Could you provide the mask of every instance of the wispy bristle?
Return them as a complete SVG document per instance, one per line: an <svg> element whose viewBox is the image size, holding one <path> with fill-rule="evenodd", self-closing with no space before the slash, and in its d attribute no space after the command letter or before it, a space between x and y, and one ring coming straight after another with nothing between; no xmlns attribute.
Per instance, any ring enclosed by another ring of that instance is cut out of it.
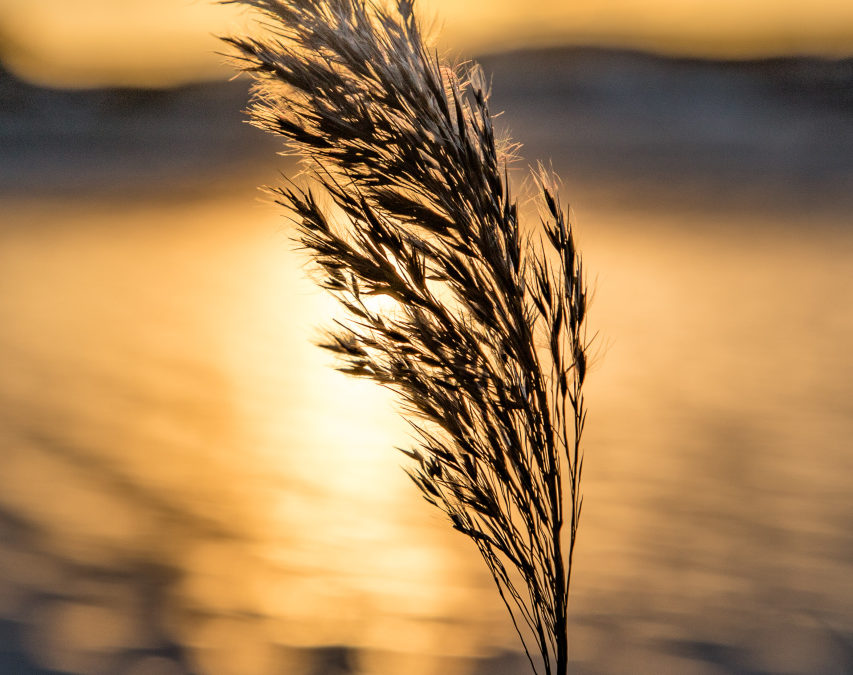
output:
<svg viewBox="0 0 853 675"><path fill-rule="evenodd" d="M234 0L262 11L269 33L264 39L228 38L257 85L250 113L255 124L285 138L290 149L311 161L312 181L346 217L341 227L308 189L292 185L276 190L280 203L292 210L299 225L299 240L322 271L322 284L340 299L352 319L329 336L324 346L339 355L345 372L374 379L398 392L420 442L406 453L414 461L409 474L426 499L446 513L453 527L474 541L495 580L535 672L538 653L547 675L565 675L568 661L567 612L572 555L580 515L581 439L585 418L582 388L586 373L586 284L571 227L547 176L538 179L543 219L524 236L506 175L507 156L498 152L484 77L475 65L458 72L442 63L424 45L411 0L400 0L393 9L362 0ZM393 312L373 311L365 297L380 294L395 300Z"/></svg>

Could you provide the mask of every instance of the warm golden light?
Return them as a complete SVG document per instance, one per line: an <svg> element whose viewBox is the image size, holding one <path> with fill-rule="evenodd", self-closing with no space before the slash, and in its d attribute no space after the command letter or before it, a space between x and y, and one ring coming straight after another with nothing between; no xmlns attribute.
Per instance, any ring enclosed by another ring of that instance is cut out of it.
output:
<svg viewBox="0 0 853 675"><path fill-rule="evenodd" d="M21 286L21 292L0 302L2 344L25 346L35 357L4 364L0 400L37 400L43 415L62 425L62 442L37 444L16 428L14 407L0 419L4 470L0 476L0 514L13 511L38 524L61 561L89 567L150 559L175 570L168 598L159 599L169 632L194 651L204 672L216 675L262 674L278 670L280 646L311 648L335 643L423 661L422 654L470 658L508 640L510 628L498 622L497 599L483 600L476 559L416 494L400 467L406 458L392 449L409 443L409 428L392 407L389 391L331 370L331 357L311 343L339 309L314 286L273 213L241 207L216 201L206 206L156 207L125 216L122 228L111 228L112 214L88 210L82 217L46 210L41 217L62 222L42 256L40 238L20 233L5 236L0 284ZM113 653L153 638L129 618L142 612L132 590L93 580L94 600L59 603L37 616L39 656L48 666L78 672L105 669ZM21 556L11 543L0 548L0 570L14 587L60 587L64 578L43 559ZM437 675L443 671L428 661L406 671ZM50 376L62 377L62 386L40 390ZM14 600L0 583L0 608Z"/></svg>
<svg viewBox="0 0 853 675"><path fill-rule="evenodd" d="M734 56L792 52L849 53L853 48L853 5L843 0L823 0L806 5L795 1L772 2L765 0L742 2L735 0L684 2L680 0L604 0L593 2L564 2L560 0L545 0L533 3L520 3L513 0L476 0L460 3L449 0L428 0L424 7L433 8L442 18L447 37L457 46L476 51L497 51L527 45L576 43L580 44L647 48L656 51L717 56Z"/></svg>
<svg viewBox="0 0 853 675"><path fill-rule="evenodd" d="M275 156L282 143L245 124L247 78L161 91L52 91L16 81L0 68L0 673L199 675L521 675L532 672L476 547L421 498L402 470L411 435L387 390L333 371L334 357L313 344L341 309L313 283L304 251L293 250L293 223L255 186L302 179L296 158ZM554 160L594 291L588 322L596 336L589 369L583 518L572 573L570 654L577 671L603 673L852 672L853 600L853 452L853 114L850 63L805 58L740 64L659 58L647 54L553 49L498 55L516 47L576 43L725 56L803 52L853 54L853 1L580 0L423 0L424 19L441 13L442 50L486 56L499 132L525 144L508 170L525 228L537 218L524 186L527 162ZM240 32L248 16L208 0L0 0L0 57L14 72L51 86L157 85L227 78L214 34ZM392 303L382 296L370 300L386 314Z"/></svg>
<svg viewBox="0 0 853 675"><path fill-rule="evenodd" d="M215 53L223 50L215 34L223 34L231 26L241 26L245 12L204 0L155 1L151 2L95 0L79 0L71 5L60 0L29 1L25 0L0 0L0 57L29 78L49 84L69 86L97 86L105 84L164 85L223 76L229 71L224 65L225 58Z"/></svg>
<svg viewBox="0 0 853 675"><path fill-rule="evenodd" d="M551 0L521 4L512 0L423 0L420 13L426 18L440 16L441 43L468 56L534 45L585 44L648 49L661 52L733 57L796 53L843 55L853 53L853 4L844 0L820 0L812 3L760 0L746 3L733 0L682 2L677 0L570 2ZM29 78L53 84L90 86L108 83L165 85L202 78L223 77L228 71L217 52L222 50L215 36L237 31L248 22L246 11L199 0L141 2L137 1L80 0L71 8L61 0L0 0L0 56Z"/></svg>

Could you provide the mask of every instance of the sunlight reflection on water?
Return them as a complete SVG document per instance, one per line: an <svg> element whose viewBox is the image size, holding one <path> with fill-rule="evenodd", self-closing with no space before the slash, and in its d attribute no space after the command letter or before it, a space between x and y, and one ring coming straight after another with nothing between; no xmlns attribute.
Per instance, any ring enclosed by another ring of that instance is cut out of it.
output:
<svg viewBox="0 0 853 675"><path fill-rule="evenodd" d="M0 504L25 534L0 550L11 594L62 596L33 611L10 604L8 613L34 630L37 659L47 667L90 673L127 648L162 649L164 637L191 651L188 658L205 673L266 673L275 670L277 646L336 645L415 653L476 655L507 636L487 637L485 630L503 622L477 619L478 612L496 609L460 611L478 594L470 566L448 542L443 526L412 492L392 446L407 443L408 433L382 390L329 369L330 358L310 343L335 306L314 288L274 214L260 209L242 231L232 226L247 216L216 205L123 212L122 227L110 227L116 212L86 206L73 213L40 213L38 226L4 231L3 287L17 292L3 295L0 337L6 355L2 380L4 468ZM161 635L133 644L146 630L130 625L141 597L100 599L114 584L107 578L135 565L162 566L162 605L153 618ZM31 560L47 554L60 577L32 574ZM90 576L95 600L67 577ZM460 613L469 615L469 629L447 628ZM125 626L108 618L126 615Z"/></svg>
<svg viewBox="0 0 853 675"><path fill-rule="evenodd" d="M522 658L514 653L515 639L475 553L427 507L408 483L392 446L407 443L407 431L383 390L332 371L329 357L310 343L335 306L314 289L275 212L238 200L177 205L20 204L9 207L0 249L0 442L0 638L21 648L5 672L41 672L239 675L339 673L524 673ZM602 333L602 355L589 382L590 420L583 529L574 584L574 641L578 672L627 672L640 662L643 672L801 672L845 663L845 640L853 634L851 455L853 362L846 351L853 333L852 235L839 229L813 230L809 237L751 222L751 229L722 231L709 222L640 227L632 214L599 212L580 242L598 279L593 321Z"/></svg>

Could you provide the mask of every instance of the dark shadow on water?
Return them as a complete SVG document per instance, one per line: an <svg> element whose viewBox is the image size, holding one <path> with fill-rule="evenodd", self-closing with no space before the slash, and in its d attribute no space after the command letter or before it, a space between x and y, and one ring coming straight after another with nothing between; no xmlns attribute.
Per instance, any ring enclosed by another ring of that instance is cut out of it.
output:
<svg viewBox="0 0 853 675"><path fill-rule="evenodd" d="M26 556L33 564L46 565L59 571L60 584L43 586L5 582L2 589L7 604L11 604L15 610L0 619L0 672L18 675L44 675L57 672L41 664L45 656L40 650L46 635L43 617L49 616L52 610L75 603L98 607L103 600L95 589L121 587L122 595L132 598L132 609L125 607L122 613L133 612L133 621L147 636L147 645L121 649L110 658L116 673L129 672L138 663L154 659L164 664L171 664L175 673L191 673L186 651L172 639L164 623L170 590L177 578L176 571L152 561L130 561L122 568L82 565L62 558L43 547L47 537L38 527L27 523L20 515L0 510L0 560L7 564L17 555ZM62 648L73 648L75 645L58 645Z"/></svg>
<svg viewBox="0 0 853 675"><path fill-rule="evenodd" d="M23 649L23 638L20 624L10 620L0 619L0 673L12 675L57 675L58 671L44 669L37 665Z"/></svg>
<svg viewBox="0 0 853 675"><path fill-rule="evenodd" d="M747 650L718 643L691 640L660 641L656 646L667 653L688 658L693 662L704 663L719 667L722 671L734 675L772 675L773 671L757 668L750 665L750 657ZM812 672L831 673L853 673L853 654L850 650L850 645L844 640L843 636L826 631L824 637L835 637L837 649L825 650L821 668ZM780 641L778 647L781 652L787 646Z"/></svg>
<svg viewBox="0 0 853 675"><path fill-rule="evenodd" d="M747 656L745 650L739 648L717 643L692 640L673 640L660 642L660 647L668 653L685 657L697 662L710 664L721 667L727 672L742 675L770 675L764 671L750 669L745 663Z"/></svg>
<svg viewBox="0 0 853 675"><path fill-rule="evenodd" d="M483 661L474 671L473 675L515 675L527 672L530 667L524 656L520 654L505 653Z"/></svg>
<svg viewBox="0 0 853 675"><path fill-rule="evenodd" d="M310 668L306 675L349 675L356 672L356 652L350 648L342 646L335 646L312 650L314 658L314 663Z"/></svg>

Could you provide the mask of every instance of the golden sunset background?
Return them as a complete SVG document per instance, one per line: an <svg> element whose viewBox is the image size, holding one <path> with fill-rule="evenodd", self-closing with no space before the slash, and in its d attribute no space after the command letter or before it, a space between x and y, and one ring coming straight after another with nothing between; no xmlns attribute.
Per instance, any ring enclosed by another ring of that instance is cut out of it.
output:
<svg viewBox="0 0 853 675"><path fill-rule="evenodd" d="M716 57L747 57L790 54L845 56L853 52L853 4L844 0L819 0L807 3L790 0L687 0L598 0L594 2L567 2L553 0L525 3L508 0L426 0L419 5L426 24L440 28L442 46L468 56L528 46L577 44L641 49L670 54ZM247 25L246 12L241 8L196 0L73 0L1 0L0 5L0 42L5 60L25 76L45 83L75 86L107 84L168 84L221 76L228 72L217 52L221 49L213 37Z"/></svg>
<svg viewBox="0 0 853 675"><path fill-rule="evenodd" d="M298 171L295 159L276 155L280 143L243 123L249 82L232 77L215 36L255 29L247 12L199 1L0 0L0 673L19 675L523 675L530 670L476 550L421 499L401 469L409 433L386 392L337 373L313 342L338 310L312 283L309 266L290 241L292 225L257 187ZM440 28L439 48L452 59L478 57L491 79L500 128L524 144L511 173L527 223L537 216L525 193L526 165L549 159L563 178L562 197L571 205L595 296L589 321L599 335L588 383L584 513L573 576L570 641L573 674L762 675L853 672L853 26L853 4L846 2L430 1L420 6L425 22Z"/></svg>

